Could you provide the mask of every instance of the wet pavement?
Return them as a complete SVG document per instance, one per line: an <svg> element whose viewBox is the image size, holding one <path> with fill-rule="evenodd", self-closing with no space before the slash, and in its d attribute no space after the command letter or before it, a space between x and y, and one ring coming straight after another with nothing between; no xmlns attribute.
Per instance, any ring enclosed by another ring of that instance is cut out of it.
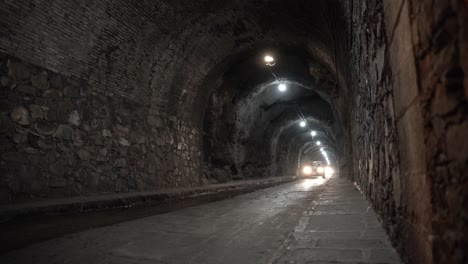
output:
<svg viewBox="0 0 468 264"><path fill-rule="evenodd" d="M400 263L397 255L391 246L373 211L365 200L348 180L333 178L328 181L318 178L298 181L238 196L232 199L207 204L78 233L40 243L0 256L0 263L171 263Z"/></svg>

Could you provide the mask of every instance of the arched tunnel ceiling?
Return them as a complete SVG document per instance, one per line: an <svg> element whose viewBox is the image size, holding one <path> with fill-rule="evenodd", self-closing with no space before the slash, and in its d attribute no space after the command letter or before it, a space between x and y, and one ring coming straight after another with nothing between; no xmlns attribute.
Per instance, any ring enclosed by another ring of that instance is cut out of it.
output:
<svg viewBox="0 0 468 264"><path fill-rule="evenodd" d="M163 188L200 186L214 181L293 174L300 161L320 158L321 151L314 141L320 139L342 176L353 180L380 215L393 242L411 263L454 263L466 258L464 230L466 187L467 155L464 140L467 128L467 89L466 0L446 1L252 0L150 0L68 1L8 0L1 3L0 66L0 203L19 203L50 198L67 198L130 192L154 191ZM267 53L277 58L275 67L266 67L261 58ZM288 91L280 94L276 87L281 80L288 83ZM299 118L307 119L308 129L298 126ZM307 133L313 128L318 134L313 138Z"/></svg>
<svg viewBox="0 0 468 264"><path fill-rule="evenodd" d="M84 40L63 48L48 40L38 44L43 53L40 60L21 49L15 51L14 42L4 44L20 58L29 58L31 63L40 65L53 71L59 69L61 74L86 80L89 90L95 94L115 95L152 109L151 114L161 116L171 124L192 131L191 139L196 146L182 155L178 148L177 161L183 155L190 156L191 170L184 177L200 172L204 163L198 161L203 146L208 166L213 163L223 167L244 167L252 163L252 156L257 162L256 167L263 170L272 164L271 151L282 142L282 132L294 136L293 129L286 129L288 112L294 120L294 104L298 105L306 118L311 118L332 126L336 136L345 124L347 80L348 25L344 22L346 18L344 4L341 0L295 1L270 0L248 1L219 1L207 0L187 2L156 0L143 0L130 4L122 4L123 1L108 1L88 3L74 2L82 23L72 32ZM288 83L288 91L280 96L276 90L277 80L271 74L272 70L283 81ZM261 59L267 52L277 59L276 67L266 67ZM10 16L10 20L18 22L17 32L34 33L21 22ZM50 32L49 26L39 25L33 29L38 32ZM65 3L57 2L57 9L65 9ZM96 10L91 16L86 16L87 9ZM57 42L61 43L65 36L57 35ZM31 6L16 14L22 16ZM55 53L65 49L69 54ZM70 16L74 19L78 17L71 11ZM186 136L185 131L176 137ZM175 140L167 139L170 144ZM61 17L55 23L60 24Z"/></svg>
<svg viewBox="0 0 468 264"><path fill-rule="evenodd" d="M227 3L204 2L194 6L210 12L202 14L196 12L190 17L197 16L189 27L180 29L177 41L191 54L182 55L177 44L171 44L164 54L153 56L162 58L164 69L167 74L151 76L148 83L168 100L166 104L168 111L199 124L204 124L204 154L210 153L205 168L215 162L218 167L235 167L237 172L251 163L267 172L274 161L273 156L288 154L270 154L276 151L276 144L287 144L288 139L272 132L283 131L281 122L276 121L286 112L296 112L294 105L298 105L306 117L314 118L333 127L335 135L341 135L343 121L346 111L344 103L334 104L335 98L342 96L346 93L345 81L347 42L341 3L337 1L300 1L291 4L280 1L263 1L251 2L234 1ZM262 59L265 54L270 54L276 58L275 67L266 67ZM280 81L288 84L288 91L279 96L275 87ZM176 54L182 61L170 61L166 59ZM170 84L160 85L162 80L175 80ZM259 149L258 154L252 157L250 153ZM195 72L184 73L193 68Z"/></svg>
<svg viewBox="0 0 468 264"><path fill-rule="evenodd" d="M346 34L333 34L336 30L345 31L345 26L339 27L335 24L331 24L327 17L327 11L331 17L337 12L334 8L339 9L338 1L303 1L295 6L275 1L267 1L254 4L245 4L233 3L237 8L229 12L243 11L248 10L249 16L242 14L236 14L236 17L247 17L243 19L236 19L237 23L231 21L219 22L213 30L221 35L233 33L231 30L238 28L232 37L235 43L234 48L225 52L224 56L214 60L217 66L212 66L211 71L204 80L198 92L199 99L206 98L206 91L212 90L224 75L235 65L242 64L241 60L256 60L257 64L262 64L260 54L270 52L275 56L287 58L288 53L295 55L296 59L300 58L306 67L302 69L304 73L308 71L309 75L301 74L294 76L297 81L307 82L309 87L314 84L323 97L335 96L336 71L337 67L334 63L340 58L334 57L344 49L340 46L346 45L346 41L340 41L338 45L334 41L337 36L342 38ZM287 11L296 14L293 19L280 20ZM225 9L216 12L217 19L208 18L211 24L219 19L219 13L223 13ZM251 71L252 76L260 72ZM195 102L204 102L197 99ZM284 63L277 66L288 65ZM238 25L243 25L240 30ZM225 15L226 19L231 15ZM271 76L267 76L271 81ZM263 82L268 82L267 78Z"/></svg>
<svg viewBox="0 0 468 264"><path fill-rule="evenodd" d="M236 47L210 70L199 88L195 102L201 108L207 100L209 106L204 117L204 134L205 156L210 155L206 162L211 166L210 161L216 160L218 167L231 168L235 167L238 172L249 166L257 168L265 173L276 173L276 165L278 157L288 156L290 151L277 146L289 145L297 139L295 130L290 124L290 120L297 120L302 114L306 119L317 120L316 130L321 130L325 127L330 127L325 135L332 140L323 140L336 148L336 136L342 128L340 113L346 112L341 105L334 105L335 98L346 91L346 87L337 88L344 83L340 68L346 67L340 64L346 45L346 26L339 26L340 20L336 19L331 22L330 17L336 16L340 8L338 1L324 1L304 2L302 6L284 7L297 14L294 19L278 22L282 16L279 12L284 5L279 2L271 1L259 11L256 6L250 8L258 15L238 22L246 27L235 38L249 31L259 30L256 34L236 43ZM274 67L266 66L262 59L265 54L273 56L276 62ZM276 87L281 82L288 84L288 92L280 93ZM294 144L296 153L308 141L304 138L300 143ZM215 30L222 33L229 23ZM253 27L246 26L253 22ZM250 43L249 39L257 40ZM338 44L337 39L342 39Z"/></svg>

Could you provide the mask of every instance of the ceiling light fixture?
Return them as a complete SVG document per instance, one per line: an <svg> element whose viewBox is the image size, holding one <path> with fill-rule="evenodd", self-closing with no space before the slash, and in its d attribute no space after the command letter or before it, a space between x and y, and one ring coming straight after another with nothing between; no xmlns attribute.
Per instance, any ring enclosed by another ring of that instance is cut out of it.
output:
<svg viewBox="0 0 468 264"><path fill-rule="evenodd" d="M300 126L303 127L307 126L306 125L306 122L304 120L300 122Z"/></svg>
<svg viewBox="0 0 468 264"><path fill-rule="evenodd" d="M278 90L281 92L283 92L287 90L287 86L285 84L281 83L278 85Z"/></svg>
<svg viewBox="0 0 468 264"><path fill-rule="evenodd" d="M267 54L264 58L264 60L266 64L266 65L270 66L274 66L275 64L275 60L272 56L268 55Z"/></svg>

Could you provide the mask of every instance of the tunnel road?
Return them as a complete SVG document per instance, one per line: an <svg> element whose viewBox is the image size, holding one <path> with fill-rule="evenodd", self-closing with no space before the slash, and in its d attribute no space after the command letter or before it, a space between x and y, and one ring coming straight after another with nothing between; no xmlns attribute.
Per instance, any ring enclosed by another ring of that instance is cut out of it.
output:
<svg viewBox="0 0 468 264"><path fill-rule="evenodd" d="M253 263L399 263L399 259L389 242L374 213L366 201L349 181L333 177L329 180L319 179L307 179L253 192L230 199L163 214L156 215L132 221L69 235L32 245L22 249L10 252L0 257L0 263L73 263Z"/></svg>

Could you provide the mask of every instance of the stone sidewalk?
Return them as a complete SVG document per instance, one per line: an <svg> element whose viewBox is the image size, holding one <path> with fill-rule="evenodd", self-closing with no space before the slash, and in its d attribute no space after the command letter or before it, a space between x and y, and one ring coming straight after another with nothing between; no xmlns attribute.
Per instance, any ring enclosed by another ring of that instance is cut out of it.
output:
<svg viewBox="0 0 468 264"><path fill-rule="evenodd" d="M343 263L349 264L354 263L401 263L400 259L390 243L384 230L381 226L373 209L353 184L349 180L333 177L303 215L295 228L288 237L279 252L270 261L276 264L289 263L309 263L320 264Z"/></svg>

